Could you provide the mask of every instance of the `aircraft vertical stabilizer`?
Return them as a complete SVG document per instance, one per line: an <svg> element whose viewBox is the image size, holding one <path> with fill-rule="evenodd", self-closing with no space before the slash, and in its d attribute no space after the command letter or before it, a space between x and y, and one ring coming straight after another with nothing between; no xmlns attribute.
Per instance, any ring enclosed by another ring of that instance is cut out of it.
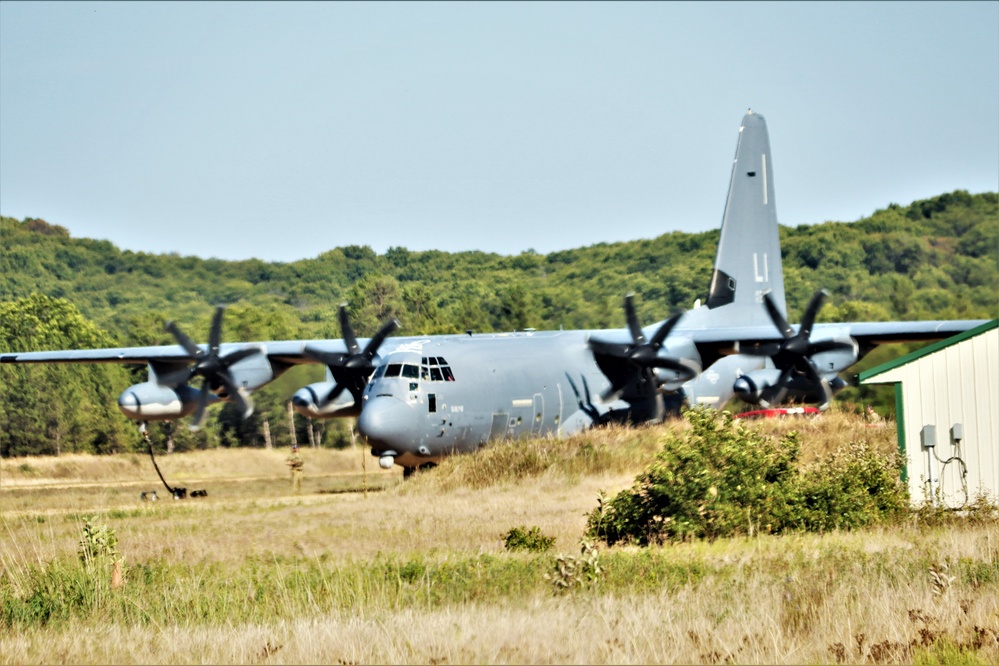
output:
<svg viewBox="0 0 999 666"><path fill-rule="evenodd" d="M725 319L745 326L756 325L773 326L763 306L763 294L769 291L780 311L786 315L786 307L774 189L773 170L767 126L764 117L750 110L743 118L738 141L707 306L712 310L723 308Z"/></svg>

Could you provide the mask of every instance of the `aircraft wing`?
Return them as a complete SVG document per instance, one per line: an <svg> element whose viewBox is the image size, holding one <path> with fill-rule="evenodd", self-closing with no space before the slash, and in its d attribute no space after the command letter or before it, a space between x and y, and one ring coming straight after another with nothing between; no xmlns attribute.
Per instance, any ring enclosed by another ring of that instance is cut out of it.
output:
<svg viewBox="0 0 999 666"><path fill-rule="evenodd" d="M837 324L817 324L814 331L821 332L827 329L839 331L846 330L850 336L857 340L862 346L866 345L870 346L889 343L929 341L944 339L971 329L986 323L989 320L929 320L931 321L887 322L868 322Z"/></svg>
<svg viewBox="0 0 999 666"><path fill-rule="evenodd" d="M39 364L68 363L111 363L132 364L155 363L179 363L192 361L193 357L180 345L132 347L79 350L68 350L0 353L0 363ZM300 340L234 343L224 343L220 345L220 354L224 355L245 348L259 348L270 360L288 364L315 363L302 352L306 345L327 351L346 352L346 346L342 339L325 340ZM207 352L207 344L198 346Z"/></svg>
<svg viewBox="0 0 999 666"><path fill-rule="evenodd" d="M944 339L983 324L987 320L928 320L924 321L861 322L845 323L822 323L814 325L811 337L817 339L839 336L849 336L856 340L863 355L877 345L890 343L931 341ZM722 356L739 353L741 349L782 340L782 336L774 325L738 326L707 325L676 329L675 334L689 337L697 345L706 367ZM791 328L797 333L800 325L795 325Z"/></svg>
<svg viewBox="0 0 999 666"><path fill-rule="evenodd" d="M813 329L813 337L820 337L827 333L848 334L862 344L874 345L886 343L928 341L943 339L986 323L987 320L928 320L915 321L832 323L816 323ZM773 325L753 326L709 326L698 328L677 328L675 335L689 336L697 345L731 345L781 340L781 335ZM796 332L800 326L794 324L793 328Z"/></svg>

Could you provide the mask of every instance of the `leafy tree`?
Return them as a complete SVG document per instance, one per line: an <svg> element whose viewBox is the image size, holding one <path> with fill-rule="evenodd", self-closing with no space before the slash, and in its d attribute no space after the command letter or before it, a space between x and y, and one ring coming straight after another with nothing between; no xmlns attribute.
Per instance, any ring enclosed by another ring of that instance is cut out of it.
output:
<svg viewBox="0 0 999 666"><path fill-rule="evenodd" d="M0 367L0 402L4 427L0 428L0 455L6 456L77 451L102 453L127 448L128 420L117 411L117 394L130 384L128 372L119 365L37 366L7 365ZM9 351L107 347L113 345L110 336L85 319L68 300L36 295L0 305L0 347Z"/></svg>

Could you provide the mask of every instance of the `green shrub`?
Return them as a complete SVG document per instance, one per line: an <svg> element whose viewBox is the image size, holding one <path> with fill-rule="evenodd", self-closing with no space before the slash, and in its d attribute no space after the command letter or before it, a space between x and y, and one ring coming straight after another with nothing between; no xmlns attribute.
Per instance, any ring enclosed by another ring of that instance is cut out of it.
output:
<svg viewBox="0 0 999 666"><path fill-rule="evenodd" d="M528 530L524 527L515 527L510 529L504 537L505 548L509 551L518 550L525 550L531 552L543 552L552 549L556 538L542 534L538 527L534 526Z"/></svg>
<svg viewBox="0 0 999 666"><path fill-rule="evenodd" d="M799 470L799 436L793 431L776 440L735 421L730 414L692 408L684 413L691 427L688 432L667 434L664 447L631 487L609 500L601 495L596 509L588 516L587 535L604 540L610 545L622 541L644 544L770 532L775 533L797 529L819 531L837 528L845 529L892 520L903 514L907 504L906 489L899 479L900 459L881 455L864 443L852 443L803 470Z"/></svg>
<svg viewBox="0 0 999 666"><path fill-rule="evenodd" d="M824 531L840 528L855 528L883 522L892 522L905 516L908 510L908 493L900 478L901 460L898 454L891 456L875 455L864 443L850 443L803 471L798 480L801 506L797 507L793 517L802 528L811 531Z"/></svg>

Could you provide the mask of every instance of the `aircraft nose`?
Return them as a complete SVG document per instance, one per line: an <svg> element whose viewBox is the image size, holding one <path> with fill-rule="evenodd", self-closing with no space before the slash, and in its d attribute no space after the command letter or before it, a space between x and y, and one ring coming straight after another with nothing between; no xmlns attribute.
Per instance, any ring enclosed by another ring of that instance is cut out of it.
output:
<svg viewBox="0 0 999 666"><path fill-rule="evenodd" d="M368 401L364 406L358 419L358 429L371 443L402 450L409 448L406 444L412 441L416 424L416 413L412 407L393 397L379 396Z"/></svg>

